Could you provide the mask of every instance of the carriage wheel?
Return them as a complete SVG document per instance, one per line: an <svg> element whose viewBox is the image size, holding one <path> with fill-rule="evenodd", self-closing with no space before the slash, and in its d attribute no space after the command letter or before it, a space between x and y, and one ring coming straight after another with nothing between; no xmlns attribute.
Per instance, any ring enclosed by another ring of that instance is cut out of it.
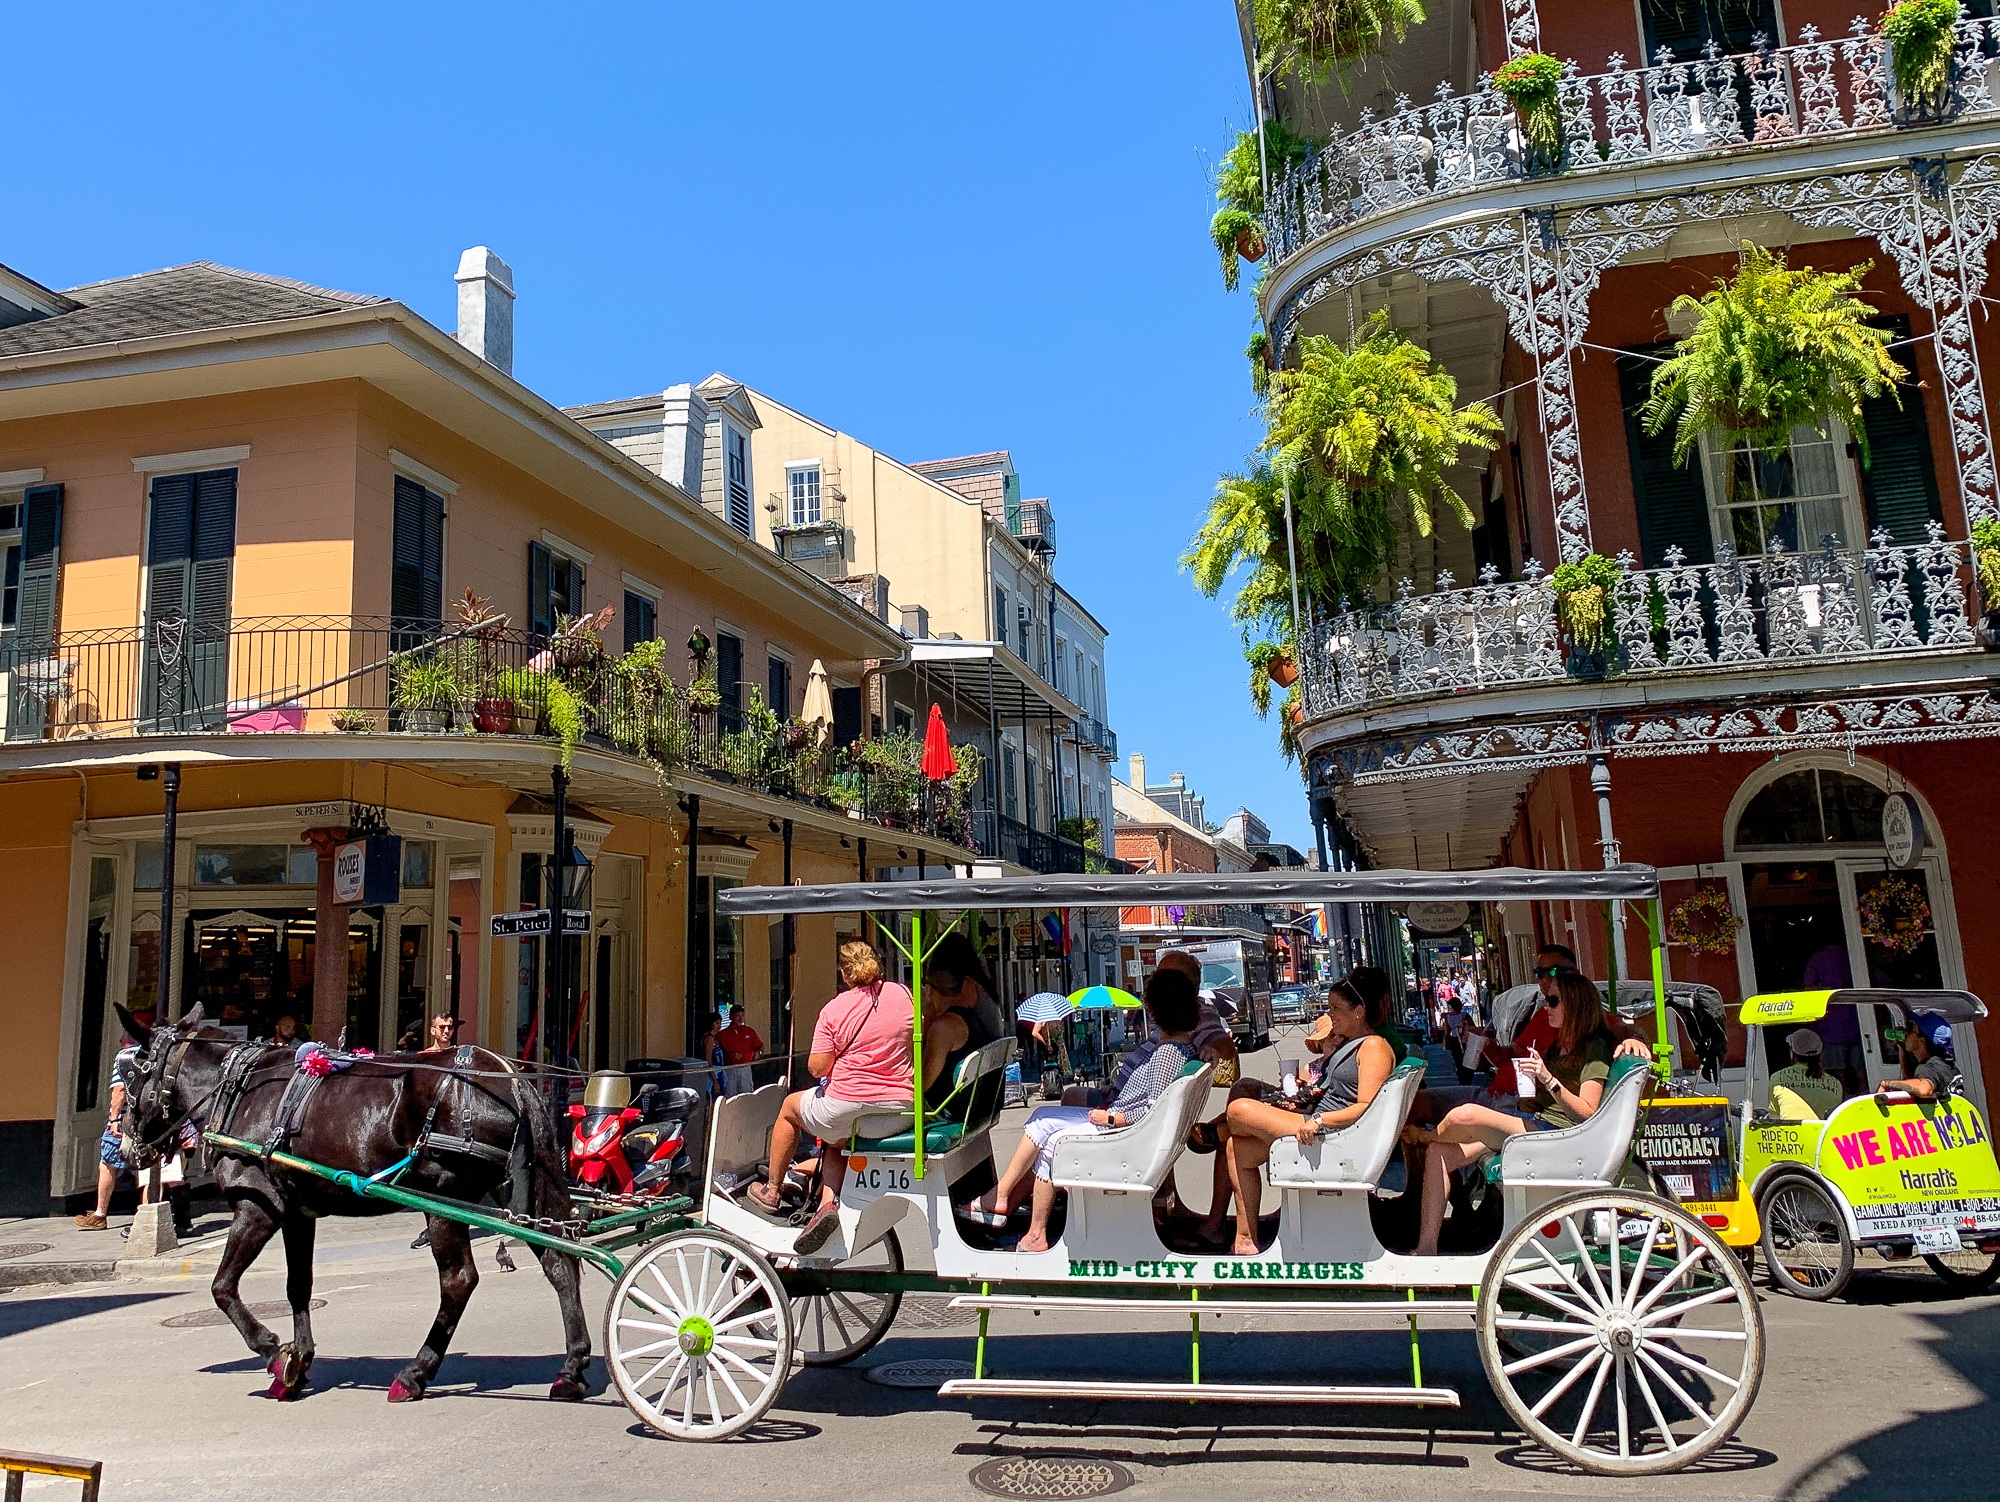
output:
<svg viewBox="0 0 2000 1502"><path fill-rule="evenodd" d="M1983 1253L1972 1247L1965 1247L1956 1253L1926 1254L1924 1260L1933 1272L1954 1292L1965 1294L1984 1292L2000 1279L2000 1253Z"/></svg>
<svg viewBox="0 0 2000 1502"><path fill-rule="evenodd" d="M651 1427L673 1438L695 1441L721 1440L748 1428L772 1406L792 1366L793 1344L789 1307L782 1285L764 1257L739 1238L710 1228L673 1233L656 1243L628 1267L614 1289L606 1312L605 1351L613 1383L629 1408Z"/></svg>
<svg viewBox="0 0 2000 1502"><path fill-rule="evenodd" d="M853 1360L870 1350L887 1334L899 1310L903 1294L839 1290L795 1296L790 1303L796 1345L806 1366L837 1366ZM841 1270L901 1273L905 1267L897 1234L891 1229L881 1241L839 1264Z"/></svg>
<svg viewBox="0 0 2000 1502"><path fill-rule="evenodd" d="M1531 1439L1593 1474L1646 1475L1680 1470L1717 1447L1735 1431L1756 1396L1764 1365L1763 1327L1754 1289L1739 1260L1713 1231L1677 1205L1641 1192L1588 1190L1563 1197L1512 1229L1495 1249L1478 1303L1477 1333L1483 1365L1507 1413Z"/></svg>
<svg viewBox="0 0 2000 1502"><path fill-rule="evenodd" d="M1855 1252L1844 1214L1827 1189L1813 1179L1791 1173L1774 1185L1760 1202L1763 1250L1773 1286L1788 1294L1815 1302L1833 1299L1845 1289L1852 1273Z"/></svg>

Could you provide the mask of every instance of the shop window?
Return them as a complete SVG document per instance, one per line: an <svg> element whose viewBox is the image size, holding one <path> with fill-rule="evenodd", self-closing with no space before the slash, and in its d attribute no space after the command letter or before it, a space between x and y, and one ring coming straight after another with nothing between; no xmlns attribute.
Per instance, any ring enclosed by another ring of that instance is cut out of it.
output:
<svg viewBox="0 0 2000 1502"><path fill-rule="evenodd" d="M431 841L405 840L403 844L403 868L401 881L402 887L424 889L433 885L434 854L435 848Z"/></svg>
<svg viewBox="0 0 2000 1502"><path fill-rule="evenodd" d="M315 886L317 882L317 856L310 846L259 844L199 845L195 851L194 882L196 886Z"/></svg>
<svg viewBox="0 0 2000 1502"><path fill-rule="evenodd" d="M162 875L164 860L164 847L161 841L144 841L135 846L133 886L135 891L159 891L162 886Z"/></svg>
<svg viewBox="0 0 2000 1502"><path fill-rule="evenodd" d="M1795 847L1831 844L1880 846L1884 791L1867 780L1828 769L1808 768L1782 776L1754 796L1738 820L1735 843L1740 847Z"/></svg>

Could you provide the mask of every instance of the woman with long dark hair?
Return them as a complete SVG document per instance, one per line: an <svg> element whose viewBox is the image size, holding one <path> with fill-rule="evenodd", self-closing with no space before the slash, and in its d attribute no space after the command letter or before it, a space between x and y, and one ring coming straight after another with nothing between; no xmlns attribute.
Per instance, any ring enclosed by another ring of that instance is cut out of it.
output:
<svg viewBox="0 0 2000 1502"><path fill-rule="evenodd" d="M1593 1115L1600 1106L1616 1043L1597 987L1583 975L1568 971L1557 974L1551 1004L1556 1033L1551 1052L1545 1056L1530 1048L1514 1062L1518 1078L1535 1083L1533 1093L1522 1093L1517 1107L1467 1103L1452 1108L1433 1129L1407 1127L1405 1140L1426 1145L1420 1230L1415 1255L1436 1256L1452 1173L1500 1149L1514 1134L1571 1127Z"/></svg>

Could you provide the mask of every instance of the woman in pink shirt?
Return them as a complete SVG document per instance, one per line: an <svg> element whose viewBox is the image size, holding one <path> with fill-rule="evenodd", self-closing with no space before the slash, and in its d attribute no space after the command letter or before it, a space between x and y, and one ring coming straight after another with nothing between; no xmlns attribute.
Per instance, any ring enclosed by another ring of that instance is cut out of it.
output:
<svg viewBox="0 0 2000 1502"><path fill-rule="evenodd" d="M802 1135L811 1135L836 1150L825 1156L821 1204L801 1231L793 1249L803 1256L819 1249L836 1229L838 1193L845 1160L840 1150L857 1122L869 1115L910 1111L913 1103L913 998L906 987L883 979L880 956L870 944L852 940L839 948L839 970L844 989L823 1009L815 1026L807 1067L820 1085L787 1097L771 1133L768 1182L751 1186L746 1193L766 1210L777 1211L783 1178Z"/></svg>

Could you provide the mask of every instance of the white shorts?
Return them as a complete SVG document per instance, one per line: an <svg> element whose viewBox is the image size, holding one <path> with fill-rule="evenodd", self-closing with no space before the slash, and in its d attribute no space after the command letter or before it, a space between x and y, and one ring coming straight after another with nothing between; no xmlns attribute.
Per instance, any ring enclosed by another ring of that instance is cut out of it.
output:
<svg viewBox="0 0 2000 1502"><path fill-rule="evenodd" d="M1025 1135L1034 1141L1038 1149L1034 1170L1036 1176L1046 1179L1052 1178L1054 1145L1062 1138L1075 1135L1097 1135L1113 1129L1095 1124L1089 1121L1090 1109L1085 1107L1045 1106L1034 1111L1025 1125Z"/></svg>
<svg viewBox="0 0 2000 1502"><path fill-rule="evenodd" d="M903 1113L907 1116L913 1107L910 1100L883 1102L849 1101L814 1091L806 1092L800 1103L799 1113L808 1133L835 1146L845 1145L856 1123L866 1116Z"/></svg>

